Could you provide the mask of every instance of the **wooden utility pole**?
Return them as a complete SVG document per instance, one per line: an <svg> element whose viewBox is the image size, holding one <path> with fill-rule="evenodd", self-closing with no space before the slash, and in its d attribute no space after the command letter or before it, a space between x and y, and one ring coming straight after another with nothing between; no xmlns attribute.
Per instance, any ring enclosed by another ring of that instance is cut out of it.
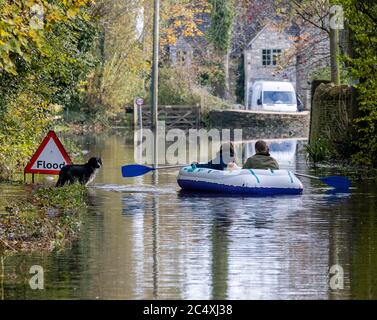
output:
<svg viewBox="0 0 377 320"><path fill-rule="evenodd" d="M158 127L157 129L158 123L158 90L159 68L159 16L160 4L159 0L154 0L154 19L153 42L153 59L152 82L152 96L151 129L154 134L154 149L153 153L154 165L156 168L158 165Z"/></svg>
<svg viewBox="0 0 377 320"><path fill-rule="evenodd" d="M339 32L338 23L334 23L336 24L332 26L330 22L330 48L331 70L331 81L336 85L340 85L341 81L340 76L340 62L339 57L340 53L339 46ZM330 14L330 21L331 21L335 22L336 16L337 18L337 12L335 11L331 11Z"/></svg>

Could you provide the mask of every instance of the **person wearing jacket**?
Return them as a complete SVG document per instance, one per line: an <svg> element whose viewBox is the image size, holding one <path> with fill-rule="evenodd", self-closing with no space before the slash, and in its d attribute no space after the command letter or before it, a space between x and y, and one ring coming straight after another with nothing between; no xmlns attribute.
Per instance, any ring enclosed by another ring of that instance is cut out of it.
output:
<svg viewBox="0 0 377 320"><path fill-rule="evenodd" d="M227 169L229 165L230 164L234 164L236 167L235 162L236 157L234 145L231 141L230 143L224 144L221 146L220 150L217 154L216 158L212 160L205 164L194 163L194 164L197 168L205 168L209 169L220 170L222 171Z"/></svg>
<svg viewBox="0 0 377 320"><path fill-rule="evenodd" d="M279 165L275 159L270 156L270 150L265 141L260 140L256 143L255 147L256 153L255 155L249 158L243 167L243 169L266 169L279 170Z"/></svg>

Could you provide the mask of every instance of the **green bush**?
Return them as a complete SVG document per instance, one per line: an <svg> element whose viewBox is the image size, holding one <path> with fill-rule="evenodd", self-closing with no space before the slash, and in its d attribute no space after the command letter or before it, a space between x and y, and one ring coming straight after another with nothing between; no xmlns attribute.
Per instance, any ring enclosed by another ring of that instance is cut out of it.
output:
<svg viewBox="0 0 377 320"><path fill-rule="evenodd" d="M21 171L47 131L52 128L56 105L73 108L82 103L82 88L88 73L95 67L96 61L90 52L91 45L95 39L96 29L95 23L90 19L90 8L85 6L86 1L82 1L77 9L81 8L76 16L69 19L61 19L49 24L48 30L38 30L38 37L28 43L24 51L17 50L7 57L7 45L0 45L0 60L5 58L9 65L0 62L0 179L10 179L15 171ZM9 15L17 17L17 2L8 2L7 9L0 6L0 26L6 25L9 30L25 27L9 20ZM22 19L27 19L27 7ZM15 40L8 40L10 44L15 45ZM66 10L62 10L63 17Z"/></svg>
<svg viewBox="0 0 377 320"><path fill-rule="evenodd" d="M159 86L159 104L164 105L192 105L196 103L195 98L193 95L191 87L192 87L192 82L189 75L183 76L184 71L182 69L171 67L164 67L160 69Z"/></svg>
<svg viewBox="0 0 377 320"><path fill-rule="evenodd" d="M360 164L377 167L377 62L377 4L375 0L367 0L363 1L355 0L337 0L338 4L342 5L347 19L349 29L352 31L352 37L353 57L343 57L349 69L349 72L353 79L358 80L358 84L355 86L358 92L358 108L359 115L355 122L356 135L355 144L358 150L352 156L353 161Z"/></svg>
<svg viewBox="0 0 377 320"><path fill-rule="evenodd" d="M189 71L186 67L176 66L178 67L164 67L160 69L159 90L159 105L200 105L205 113L206 111L213 109L224 109L231 108L231 105L222 99L215 96L205 87L197 84L194 72ZM149 96L146 102L150 104L152 99Z"/></svg>
<svg viewBox="0 0 377 320"><path fill-rule="evenodd" d="M34 152L36 147L40 142L44 134L52 123L52 118L47 104L39 101L38 97L29 92L28 95L25 91L18 94L14 95L14 99L8 102L7 106L0 113L0 178L10 179L15 171L21 171Z"/></svg>
<svg viewBox="0 0 377 320"><path fill-rule="evenodd" d="M199 68L199 75L198 79L199 81L199 85L206 88L213 95L219 96L223 95L226 81L225 76L225 72L223 63L222 58L216 57L211 57L211 61L205 61Z"/></svg>
<svg viewBox="0 0 377 320"><path fill-rule="evenodd" d="M307 161L311 163L316 164L330 159L334 156L334 152L332 147L331 146L331 145L327 139L318 139L318 140L307 145L305 147Z"/></svg>

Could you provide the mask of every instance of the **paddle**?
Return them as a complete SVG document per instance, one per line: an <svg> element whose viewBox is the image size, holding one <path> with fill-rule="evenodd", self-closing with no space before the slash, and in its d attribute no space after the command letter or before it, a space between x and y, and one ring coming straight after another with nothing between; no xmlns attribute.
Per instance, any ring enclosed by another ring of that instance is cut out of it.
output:
<svg viewBox="0 0 377 320"><path fill-rule="evenodd" d="M348 190L351 185L351 182L348 178L339 176L322 177L318 177L297 173L295 173L296 176L305 177L307 178L319 180L332 187L338 190Z"/></svg>
<svg viewBox="0 0 377 320"><path fill-rule="evenodd" d="M157 168L144 166L135 164L136 165L127 165L122 167L122 175L124 178L128 178L142 176L150 172L160 170L165 170L177 168L182 168L187 166L188 165L172 166L161 167Z"/></svg>

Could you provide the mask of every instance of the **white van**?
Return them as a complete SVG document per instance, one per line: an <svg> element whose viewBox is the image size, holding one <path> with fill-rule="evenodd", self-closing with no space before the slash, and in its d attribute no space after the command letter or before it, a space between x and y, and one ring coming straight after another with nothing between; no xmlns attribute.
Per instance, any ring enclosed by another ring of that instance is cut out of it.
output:
<svg viewBox="0 0 377 320"><path fill-rule="evenodd" d="M296 93L293 84L289 82L269 81L256 81L252 87L251 95L251 99L249 103L248 109L253 110L263 111L282 112L298 112L298 106Z"/></svg>

